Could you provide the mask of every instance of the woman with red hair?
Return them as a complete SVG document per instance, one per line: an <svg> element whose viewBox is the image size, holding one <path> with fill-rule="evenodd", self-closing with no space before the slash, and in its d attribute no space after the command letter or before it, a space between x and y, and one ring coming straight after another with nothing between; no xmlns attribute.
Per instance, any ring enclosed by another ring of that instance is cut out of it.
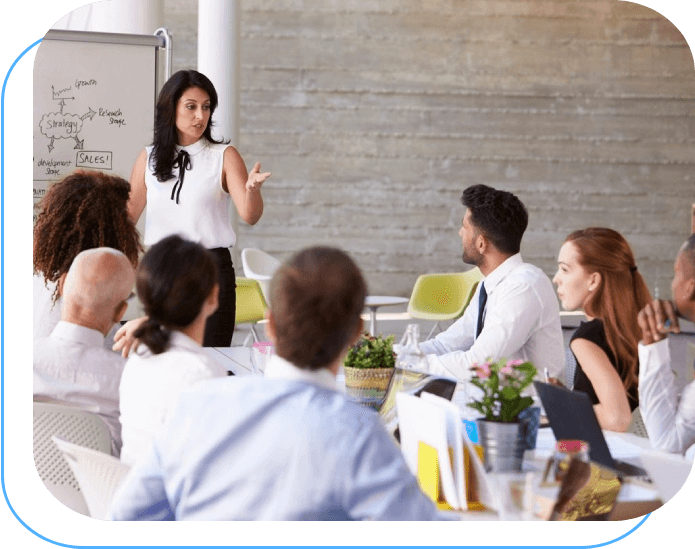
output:
<svg viewBox="0 0 695 549"><path fill-rule="evenodd" d="M641 334L637 321L637 314L651 299L647 286L637 269L631 248L622 235L612 229L591 227L571 233L559 251L558 270L553 280L557 287L558 295L565 310L583 310L588 320L582 323L571 338L570 347L577 364L574 379L567 381L574 389L588 394L593 403L601 428L616 431L625 431L630 423L631 413L638 405L638 358L637 347Z"/></svg>

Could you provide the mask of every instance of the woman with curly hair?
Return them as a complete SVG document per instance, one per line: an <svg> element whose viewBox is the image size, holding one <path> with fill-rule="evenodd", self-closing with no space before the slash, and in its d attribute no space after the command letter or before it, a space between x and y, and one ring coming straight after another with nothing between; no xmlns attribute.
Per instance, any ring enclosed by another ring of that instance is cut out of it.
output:
<svg viewBox="0 0 695 549"><path fill-rule="evenodd" d="M75 257L84 250L101 247L109 247L123 252L135 268L141 247L137 230L128 215L127 205L130 189L129 183L122 178L95 171L76 171L51 186L41 202L41 210L34 225L33 244L34 288L33 303L34 320L33 325L34 339L48 336L60 319L60 292L63 281Z"/></svg>
<svg viewBox="0 0 695 549"><path fill-rule="evenodd" d="M592 402L601 427L608 430L626 431L631 419L631 413L638 405L638 344L641 334L637 319L638 312L651 300L648 289L637 268L631 248L622 235L612 229L592 227L571 233L561 248L558 259L558 270L553 280L564 310L583 310L588 320L582 323L572 336L569 347L577 362L574 380L567 380L573 389L587 393Z"/></svg>
<svg viewBox="0 0 695 549"><path fill-rule="evenodd" d="M259 189L270 173L260 173L260 162L248 173L242 158L233 146L213 138L211 131L213 123L211 119L219 100L211 80L195 70L183 70L175 73L163 86L156 105L153 145L144 149L136 162L131 177L132 190L129 205L131 219L136 223L147 205L144 239L145 246L151 246L167 236L177 234L210 250L217 259L220 276L219 310L207 322L204 346L229 346L233 335L236 309L235 278L230 249L237 242L228 214L232 202L243 221L253 226L263 214L263 201ZM129 331L125 329L117 338Z"/></svg>

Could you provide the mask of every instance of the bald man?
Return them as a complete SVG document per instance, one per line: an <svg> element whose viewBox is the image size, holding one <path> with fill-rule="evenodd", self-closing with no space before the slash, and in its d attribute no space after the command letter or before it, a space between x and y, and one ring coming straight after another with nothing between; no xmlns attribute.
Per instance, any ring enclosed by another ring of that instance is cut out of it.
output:
<svg viewBox="0 0 695 549"><path fill-rule="evenodd" d="M111 248L97 248L81 252L74 260L68 273L58 281L63 301L60 321L49 336L35 341L33 351L33 392L35 400L48 400L73 405L101 416L111 431L113 455L119 455L121 444L119 416L119 384L125 361L120 355L104 347L104 338L116 322L120 321L127 307L127 300L134 285L135 275L132 265L125 255Z"/></svg>

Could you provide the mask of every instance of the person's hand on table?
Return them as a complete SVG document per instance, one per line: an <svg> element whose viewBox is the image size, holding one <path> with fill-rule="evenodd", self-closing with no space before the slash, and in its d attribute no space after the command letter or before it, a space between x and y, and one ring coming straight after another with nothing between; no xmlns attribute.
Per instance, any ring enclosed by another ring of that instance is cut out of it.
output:
<svg viewBox="0 0 695 549"><path fill-rule="evenodd" d="M680 333L680 330L676 308L673 302L664 300L655 299L649 303L639 312L637 320L642 333L641 344L648 345L660 341L667 337L667 333Z"/></svg>
<svg viewBox="0 0 695 549"><path fill-rule="evenodd" d="M559 379L552 377L548 377L546 382L552 385L560 387L565 388L565 386Z"/></svg>
<svg viewBox="0 0 695 549"><path fill-rule="evenodd" d="M137 349L140 342L135 336L135 333L148 318L147 316L135 319L134 319L127 322L120 328L117 331L114 336L114 344L112 348L113 351L120 352L124 358L128 358L131 351L135 352Z"/></svg>

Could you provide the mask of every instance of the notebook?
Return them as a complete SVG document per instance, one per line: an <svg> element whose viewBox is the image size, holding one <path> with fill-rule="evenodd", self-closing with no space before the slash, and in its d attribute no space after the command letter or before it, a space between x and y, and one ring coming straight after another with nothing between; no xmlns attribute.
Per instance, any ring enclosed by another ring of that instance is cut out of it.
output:
<svg viewBox="0 0 695 549"><path fill-rule="evenodd" d="M450 379L442 378L424 372L395 368L389 384L386 391L384 399L379 408L379 414L384 425L389 433L398 441L400 440L398 429L398 419L396 407L396 394L403 393L419 396L423 392L431 393L450 401L456 388L456 381Z"/></svg>
<svg viewBox="0 0 695 549"><path fill-rule="evenodd" d="M629 462L614 459L610 451L594 411L593 406L587 394L542 382L534 381L534 386L541 401L556 440L573 439L586 441L589 445L590 460L615 471L620 476L636 476L647 477L647 471Z"/></svg>

